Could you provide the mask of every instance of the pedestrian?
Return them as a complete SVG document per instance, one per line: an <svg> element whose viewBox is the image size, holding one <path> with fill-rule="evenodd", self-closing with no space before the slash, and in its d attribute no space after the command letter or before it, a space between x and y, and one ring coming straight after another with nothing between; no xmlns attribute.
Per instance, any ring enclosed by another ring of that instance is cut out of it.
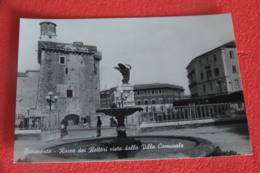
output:
<svg viewBox="0 0 260 173"><path fill-rule="evenodd" d="M110 127L116 127L117 125L117 123L113 118L112 116L110 119Z"/></svg>
<svg viewBox="0 0 260 173"><path fill-rule="evenodd" d="M101 128L102 122L100 118L100 116L98 116L97 119L97 137L100 137L101 135Z"/></svg>
<svg viewBox="0 0 260 173"><path fill-rule="evenodd" d="M32 120L32 127L35 127L35 123L36 121L34 117Z"/></svg>
<svg viewBox="0 0 260 173"><path fill-rule="evenodd" d="M29 118L28 117L24 117L24 128L27 128L25 129L29 128L29 124L28 121L29 123Z"/></svg>
<svg viewBox="0 0 260 173"><path fill-rule="evenodd" d="M68 134L67 128L68 124L66 120L64 118L61 122L61 137L62 137Z"/></svg>

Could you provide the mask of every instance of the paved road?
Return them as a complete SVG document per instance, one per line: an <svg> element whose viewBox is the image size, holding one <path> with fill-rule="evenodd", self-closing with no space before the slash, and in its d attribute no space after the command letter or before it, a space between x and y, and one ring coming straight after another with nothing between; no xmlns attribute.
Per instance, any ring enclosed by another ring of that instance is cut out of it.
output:
<svg viewBox="0 0 260 173"><path fill-rule="evenodd" d="M179 129L171 128L164 130L160 130L142 133L139 135L172 135L189 136L200 137L208 140L214 143L215 145L220 147L223 151L227 151L232 150L237 152L242 155L251 153L251 147L248 134L247 123L233 123L235 124L215 125L199 127L189 127ZM62 143L71 141L77 139L83 139L96 138L96 129L88 129L80 127L69 127L69 131L68 135L61 139L47 143L42 143L41 141L33 140L16 140L15 145L15 162L19 158L24 158L23 149L27 147L31 148L42 147L52 144L55 145ZM112 136L116 136L116 128L102 128L102 137Z"/></svg>
<svg viewBox="0 0 260 173"><path fill-rule="evenodd" d="M247 123L233 123L235 124L216 125L197 127L189 127L178 129L174 128L170 128L166 130L160 130L142 133L139 135L168 135L189 136L200 137L208 140L212 142L217 146L219 146L222 150L227 151L232 150L236 151L240 154L247 154L251 153L251 148L248 133ZM83 129L79 130L78 128L75 128L69 132L68 136L64 137L64 139L81 138L96 138L96 131L93 129ZM102 130L102 136L116 136L116 132L115 128L107 128ZM130 132L136 135L136 133Z"/></svg>
<svg viewBox="0 0 260 173"><path fill-rule="evenodd" d="M219 146L223 151L227 151L232 150L237 152L242 155L251 153L251 147L248 132L247 124L245 123L234 123L236 124L214 125L194 128L172 129L162 131L150 132L145 133L145 134L150 135L174 135L189 136L200 137L208 140L214 143L216 145L214 146Z"/></svg>

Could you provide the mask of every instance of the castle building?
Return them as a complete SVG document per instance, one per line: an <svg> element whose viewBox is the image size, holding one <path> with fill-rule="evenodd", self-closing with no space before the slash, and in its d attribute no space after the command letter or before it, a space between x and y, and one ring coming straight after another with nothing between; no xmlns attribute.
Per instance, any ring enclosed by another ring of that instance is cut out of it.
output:
<svg viewBox="0 0 260 173"><path fill-rule="evenodd" d="M100 106L100 85L99 62L101 59L101 53L98 51L96 46L85 45L81 42L73 42L72 44L56 42L56 24L51 22L40 22L41 32L40 40L38 42L38 62L40 65L40 71L38 75L37 86L37 93L33 93L27 92L28 95L33 94L36 99L36 103L32 103L25 109L28 109L30 117L44 116L43 113L49 110L58 112L60 119L64 118L71 119L78 119L87 115L93 115ZM52 104L48 103L46 99L51 96L55 97L55 100L51 100ZM18 75L18 86L23 87L21 82L22 78ZM22 90L18 88L18 95L24 95ZM34 107L34 110L29 108Z"/></svg>
<svg viewBox="0 0 260 173"><path fill-rule="evenodd" d="M242 90L239 67L238 65L238 61L235 44L234 42L230 42L215 49L209 51L200 56L196 57L190 62L186 68L188 73L189 85L190 92L192 97L201 97L201 96L205 97L209 96L218 95L228 94Z"/></svg>

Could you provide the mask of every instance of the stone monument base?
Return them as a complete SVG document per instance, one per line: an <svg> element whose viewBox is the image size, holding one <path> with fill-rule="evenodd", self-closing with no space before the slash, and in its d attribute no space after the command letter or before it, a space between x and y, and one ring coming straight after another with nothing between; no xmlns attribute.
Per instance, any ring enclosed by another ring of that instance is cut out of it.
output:
<svg viewBox="0 0 260 173"><path fill-rule="evenodd" d="M129 84L122 83L124 84L119 85L116 90L115 92L114 90L114 96L115 100L114 101L117 107L118 108L129 107L133 107L135 106L134 95L134 90L133 86L132 86Z"/></svg>

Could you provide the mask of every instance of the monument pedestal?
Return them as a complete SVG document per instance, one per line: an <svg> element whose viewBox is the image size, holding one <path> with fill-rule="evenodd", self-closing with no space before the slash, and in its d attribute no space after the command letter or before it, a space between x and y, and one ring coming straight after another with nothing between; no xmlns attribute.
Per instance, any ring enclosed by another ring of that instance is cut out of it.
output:
<svg viewBox="0 0 260 173"><path fill-rule="evenodd" d="M118 86L114 92L114 103L116 104L117 108L126 108L135 107L134 90L133 86L132 86L128 83L122 83L122 84ZM139 124L139 120L138 113L134 113L134 114L127 117L126 118L125 122L126 126L123 127L123 126L118 127L118 134L123 135L124 135L125 131L127 131L123 129L128 129L128 133L130 133L130 135L134 135L139 134L140 130ZM118 118L118 124L120 124L121 119L120 121Z"/></svg>
<svg viewBox="0 0 260 173"><path fill-rule="evenodd" d="M130 107L134 107L135 105L134 94L134 90L133 86L132 86L129 84L122 83L124 84L119 85L116 90L115 92L114 90L114 103L116 104L117 108Z"/></svg>

